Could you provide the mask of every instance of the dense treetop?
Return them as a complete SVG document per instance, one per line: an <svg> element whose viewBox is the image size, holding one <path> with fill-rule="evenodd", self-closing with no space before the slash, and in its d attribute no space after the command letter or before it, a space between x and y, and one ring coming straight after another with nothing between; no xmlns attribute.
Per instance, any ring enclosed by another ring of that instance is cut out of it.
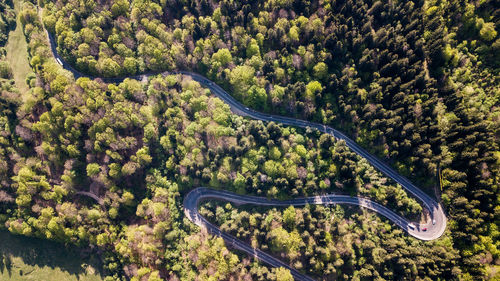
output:
<svg viewBox="0 0 500 281"><path fill-rule="evenodd" d="M342 130L432 194L439 196L449 215L449 231L438 241L427 243L410 238L382 218L357 208L307 206L300 209L238 209L231 205L208 203L201 212L228 232L279 257L302 272L324 279L391 279L474 280L494 277L499 259L500 112L499 65L499 13L492 0L476 2L450 0L402 1L284 1L132 0L82 1L44 0L39 11L33 0L23 2L19 15L28 44L30 64L36 74L26 78L31 90L20 94L11 79L13 71L4 58L4 45L15 20L11 2L0 2L0 221L12 232L95 248L101 253L109 280L291 280L288 270L268 268L224 246L223 241L200 232L182 215L182 197L191 189L200 185L274 198L285 198L333 192L364 196L381 203L416 221L425 216L418 202L335 139L312 130L300 130L231 115L230 108L197 83L180 75L152 75L146 82L127 79L118 84L106 84L101 79L75 78L54 61L44 28L56 37L58 53L79 71L93 76L116 77L178 69L196 71L216 81L244 104L255 109L317 121Z"/></svg>

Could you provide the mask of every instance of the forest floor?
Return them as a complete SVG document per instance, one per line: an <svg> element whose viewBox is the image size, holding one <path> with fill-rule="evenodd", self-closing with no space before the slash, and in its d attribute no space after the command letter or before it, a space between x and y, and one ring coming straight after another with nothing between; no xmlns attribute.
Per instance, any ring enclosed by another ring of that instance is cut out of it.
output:
<svg viewBox="0 0 500 281"><path fill-rule="evenodd" d="M22 25L18 16L21 8L21 0L14 0L14 5L16 12L16 28L9 33L8 41L6 46L7 54L7 59L10 65L13 72L13 76L17 87L22 94L24 101L29 88L26 82L26 77L32 70L29 64L28 60L27 43L22 29Z"/></svg>
<svg viewBox="0 0 500 281"><path fill-rule="evenodd" d="M73 247L67 249L61 244L55 242L22 236L14 235L6 230L0 230L0 272L0 280L27 281L51 281L55 280L76 281L102 281L103 277L99 273L99 262L96 257L82 258L82 252L79 248Z"/></svg>

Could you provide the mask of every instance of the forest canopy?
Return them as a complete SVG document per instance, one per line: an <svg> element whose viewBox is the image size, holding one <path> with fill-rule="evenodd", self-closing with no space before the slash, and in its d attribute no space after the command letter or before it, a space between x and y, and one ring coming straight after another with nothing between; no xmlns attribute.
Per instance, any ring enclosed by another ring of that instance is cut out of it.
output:
<svg viewBox="0 0 500 281"><path fill-rule="evenodd" d="M478 280L498 277L499 261L500 112L499 65L500 54L499 11L493 1L422 0L408 1L351 1L282 0L234 1L186 0L20 1L21 8L17 16L10 1L0 2L0 223L13 233L43 238L94 249L102 258L107 280L292 280L287 269L269 267L225 245L222 239L213 237L192 224L182 213L182 199L191 189L202 186L277 199L286 199L334 192L369 198L416 222L427 216L419 202L348 148L346 144L316 130L287 127L275 123L252 120L231 113L229 106L195 81L184 75L167 75L162 71L189 70L209 77L244 105L256 110L318 122L340 130L441 201L448 216L448 229L441 239L428 243L411 238L388 220L364 209L341 206L270 209L243 207L211 201L201 207L200 212L226 232L272 254L303 273L319 279L366 280ZM18 15L28 46L30 68L35 72L25 78L30 90L23 94L16 88L4 47ZM54 60L46 32L55 38L57 53L71 66L88 77L77 78ZM143 81L126 77L146 73L151 75ZM105 83L105 78L117 78L118 83Z"/></svg>

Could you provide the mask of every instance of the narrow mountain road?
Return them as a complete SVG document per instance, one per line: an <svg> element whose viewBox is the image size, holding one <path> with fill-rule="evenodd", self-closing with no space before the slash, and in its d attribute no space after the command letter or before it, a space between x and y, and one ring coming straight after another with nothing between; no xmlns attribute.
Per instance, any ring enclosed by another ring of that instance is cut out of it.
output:
<svg viewBox="0 0 500 281"><path fill-rule="evenodd" d="M346 204L355 205L369 209L384 216L412 236L422 240L433 240L438 238L445 232L447 221L446 216L440 204L382 161L369 153L340 131L321 124L293 118L268 114L256 111L246 107L237 101L222 88L202 75L196 73L184 71L177 71L173 72L155 73L119 78L99 78L108 83L118 83L127 78L142 80L150 76L158 75L179 74L190 77L205 87L209 88L211 92L230 106L233 113L243 116L264 121L271 121L284 125L305 128L313 128L333 136L337 139L345 142L348 147L388 177L392 179L419 200L429 212L430 220L424 224L412 223L389 209L376 202L363 198L332 194L283 201L271 200L266 198L242 195L229 192L210 189L202 187L193 190L184 198L184 213L195 224L206 229L210 233L223 238L227 244L252 256L273 267L283 267L289 269L296 280L315 280L298 271L276 258L239 240L232 236L223 232L216 226L212 224L199 214L198 206L201 201L211 199L227 201L237 204L249 204L263 206L302 206L308 204L320 204L324 205L339 204ZM98 78L83 74L76 70L59 56L53 36L47 33L54 57L63 68L72 72L75 78L83 77Z"/></svg>

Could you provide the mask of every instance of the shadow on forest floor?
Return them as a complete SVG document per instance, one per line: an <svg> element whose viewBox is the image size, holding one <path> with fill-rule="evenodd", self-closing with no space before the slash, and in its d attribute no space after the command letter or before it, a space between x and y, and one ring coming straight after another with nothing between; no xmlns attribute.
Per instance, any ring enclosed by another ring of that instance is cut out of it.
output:
<svg viewBox="0 0 500 281"><path fill-rule="evenodd" d="M6 230L0 230L0 280L8 279L9 280L60 280L97 281L102 280L100 261L96 255L85 255L82 249L75 247L66 247L62 244L51 241L35 238L16 235L12 234Z"/></svg>

